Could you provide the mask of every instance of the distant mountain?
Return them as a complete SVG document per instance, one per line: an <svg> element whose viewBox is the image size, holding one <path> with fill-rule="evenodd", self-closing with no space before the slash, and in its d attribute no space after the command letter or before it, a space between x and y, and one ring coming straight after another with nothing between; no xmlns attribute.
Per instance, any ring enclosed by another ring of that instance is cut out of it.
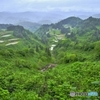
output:
<svg viewBox="0 0 100 100"><path fill-rule="evenodd" d="M100 14L97 14L93 15L93 17L98 18L100 18Z"/></svg>
<svg viewBox="0 0 100 100"><path fill-rule="evenodd" d="M0 24L0 30L4 30L8 28L7 27L11 26L11 24Z"/></svg>
<svg viewBox="0 0 100 100"><path fill-rule="evenodd" d="M37 23L41 24L49 24L53 23L49 20L42 20Z"/></svg>
<svg viewBox="0 0 100 100"><path fill-rule="evenodd" d="M24 28L29 30L33 32L37 30L41 25L41 24L31 22L25 21L23 22L19 22L18 25L20 25L24 27Z"/></svg>
<svg viewBox="0 0 100 100"><path fill-rule="evenodd" d="M63 18L64 15L65 17L65 14L62 14L50 12L19 12L15 13L7 12L0 12L0 23L3 24L14 24L26 21L30 22L44 24L48 23L52 23L53 21L53 23L58 21Z"/></svg>
<svg viewBox="0 0 100 100"><path fill-rule="evenodd" d="M0 12L0 23L3 24L15 24L26 21L35 23L46 24L55 23L70 16L75 16L85 19L83 18L88 18L83 16L89 16L93 14L88 12L74 11L67 11L69 12L59 10L57 11L56 11L40 12L42 11L38 12L40 11L35 12L37 11L32 12L26 11L28 12L14 12L16 13L12 12Z"/></svg>

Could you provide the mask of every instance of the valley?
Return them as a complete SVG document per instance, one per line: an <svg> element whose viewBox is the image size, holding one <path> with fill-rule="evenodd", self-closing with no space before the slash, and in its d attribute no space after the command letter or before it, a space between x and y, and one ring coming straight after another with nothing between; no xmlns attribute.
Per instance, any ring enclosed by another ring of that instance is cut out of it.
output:
<svg viewBox="0 0 100 100"><path fill-rule="evenodd" d="M100 19L96 18L90 17L84 20L81 19L77 17L70 17L53 24L48 24L42 25L34 32L32 32L19 25L7 25L1 24L0 27L0 83L0 100L88 100L86 99L93 100L99 100L100 96L78 96L74 97L74 99L69 95L71 91L80 92L88 92L95 91L99 93L100 93Z"/></svg>

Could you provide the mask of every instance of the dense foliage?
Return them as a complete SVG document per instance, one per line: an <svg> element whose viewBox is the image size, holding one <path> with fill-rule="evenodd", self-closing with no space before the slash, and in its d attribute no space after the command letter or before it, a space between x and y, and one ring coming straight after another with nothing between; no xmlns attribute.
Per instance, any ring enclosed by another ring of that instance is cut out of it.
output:
<svg viewBox="0 0 100 100"><path fill-rule="evenodd" d="M33 33L27 30L20 26L9 26L6 31L1 30L0 35L0 40L4 40L4 43L0 43L0 100L99 100L100 96L96 97L94 96L88 97L90 96L80 96L72 97L69 95L71 91L78 92L86 92L95 91L99 93L100 95L100 23L100 19L96 19L91 17L85 20L82 20L78 18L72 17L59 22L58 24L44 25L33 34ZM18 44L14 45L5 46L9 40L12 38L18 38ZM10 34L11 36L6 38L6 40L3 36L2 38L3 34ZM52 44L56 45L53 50L54 51L49 51Z"/></svg>

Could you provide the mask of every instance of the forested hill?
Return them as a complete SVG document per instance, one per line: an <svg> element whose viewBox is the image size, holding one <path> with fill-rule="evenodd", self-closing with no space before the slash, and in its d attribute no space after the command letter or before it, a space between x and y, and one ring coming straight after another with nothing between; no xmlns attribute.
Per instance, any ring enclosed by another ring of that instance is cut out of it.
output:
<svg viewBox="0 0 100 100"><path fill-rule="evenodd" d="M69 25L73 27L75 27L82 22L82 19L81 19L77 17L70 17L68 18L67 18L55 24L54 23L55 28L61 28L61 26L65 25Z"/></svg>
<svg viewBox="0 0 100 100"><path fill-rule="evenodd" d="M52 99L65 100L72 100L74 99L65 94L67 93L67 94L71 91L82 91L80 92L98 91L96 92L100 93L100 88L99 90L100 82L100 72L99 74L100 68L100 18L96 18L90 17L84 20L81 19L76 17L69 17L57 23L48 25L44 25L39 28L35 33L47 46L52 47L54 46L53 50L51 51L52 55L55 59L55 61L58 65L57 67L50 71L50 75L49 76L53 77L53 81L50 81L52 85L50 85L53 89L50 95ZM75 97L75 100L79 100L77 99L83 100L88 99L95 100L96 98L100 99L99 95L98 97ZM55 79L57 78L58 80ZM56 95L57 97L54 96Z"/></svg>
<svg viewBox="0 0 100 100"><path fill-rule="evenodd" d="M39 30L43 29L41 30L46 29L44 31L49 28L60 29L62 31L64 30L62 29L66 29L66 30L70 27L74 28L75 27L83 29L83 28L87 29L86 28L94 28L99 25L100 25L100 18L96 18L90 17L84 20L81 19L77 17L70 17L68 18L67 18L57 23L48 25L42 25L40 29ZM88 26L89 27L87 27L87 26ZM64 32L62 32L62 33L63 33Z"/></svg>
<svg viewBox="0 0 100 100"><path fill-rule="evenodd" d="M81 19L77 17L71 17L67 18L57 23L48 25L43 25L35 32L37 36L38 35L40 38L45 39L46 39L51 36L52 33L58 33L54 31L58 31L57 30L61 33L59 34L63 34L67 36L68 36L68 32L69 33L73 34L69 36L71 37L72 36L75 36L75 34L79 36L81 35L81 36L86 34L87 35L86 33L88 32L92 34L87 36L91 37L90 38L91 40L93 36L96 36L96 34L99 35L98 33L100 29L100 18L96 18L90 17L84 20Z"/></svg>
<svg viewBox="0 0 100 100"><path fill-rule="evenodd" d="M100 25L100 18L96 18L90 17L84 20L81 19L77 17L71 17L67 18L53 25L56 26L63 25L61 26L66 25L70 25L72 27L81 27L86 25L90 27L96 25Z"/></svg>
<svg viewBox="0 0 100 100"><path fill-rule="evenodd" d="M64 30L68 31L69 30L69 26L74 27L75 27L81 23L82 21L82 19L75 17L70 17L68 18L67 18L57 23L48 25L48 24L43 25L35 32L40 34L44 31L45 32L49 30L51 28L58 29L62 31L62 34Z"/></svg>
<svg viewBox="0 0 100 100"><path fill-rule="evenodd" d="M34 33L26 29L22 26L18 25L6 24L0 24L0 49L10 48L15 50L18 49L20 50L33 48L38 51L42 48L43 49L48 49L45 47L47 46L43 44L42 40L37 37Z"/></svg>

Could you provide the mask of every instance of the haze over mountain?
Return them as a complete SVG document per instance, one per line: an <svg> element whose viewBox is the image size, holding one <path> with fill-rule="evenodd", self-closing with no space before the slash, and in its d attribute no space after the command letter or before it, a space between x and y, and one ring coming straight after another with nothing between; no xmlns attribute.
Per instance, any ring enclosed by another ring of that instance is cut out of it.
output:
<svg viewBox="0 0 100 100"><path fill-rule="evenodd" d="M52 11L47 12L43 12L39 11L41 12L15 12L17 13L11 12L0 12L0 23L10 24L8 23L13 24L17 24L17 23L26 21L29 22L33 22L41 24L48 24L57 22L61 20L70 16L77 16L82 18L86 18L90 16L91 15L93 14L91 13L81 12L75 11L77 12L73 11L69 12L60 11L56 11L50 12Z"/></svg>
<svg viewBox="0 0 100 100"><path fill-rule="evenodd" d="M0 4L0 23L9 23L14 24L25 21L38 23L43 24L47 24L54 23L71 16L74 16L78 17L83 18L83 19L93 15L98 14L100 10L100 5L99 7L100 1L98 0L93 1L89 0L74 0L76 1L70 0L53 0L53 2L50 0L19 0L21 1L15 0L2 0Z"/></svg>
<svg viewBox="0 0 100 100"><path fill-rule="evenodd" d="M100 18L100 13L98 14L93 15L93 17L98 18Z"/></svg>
<svg viewBox="0 0 100 100"><path fill-rule="evenodd" d="M17 23L17 25L20 25L24 27L24 28L29 30L33 32L37 30L41 25L41 24L29 22L28 21L25 21Z"/></svg>

